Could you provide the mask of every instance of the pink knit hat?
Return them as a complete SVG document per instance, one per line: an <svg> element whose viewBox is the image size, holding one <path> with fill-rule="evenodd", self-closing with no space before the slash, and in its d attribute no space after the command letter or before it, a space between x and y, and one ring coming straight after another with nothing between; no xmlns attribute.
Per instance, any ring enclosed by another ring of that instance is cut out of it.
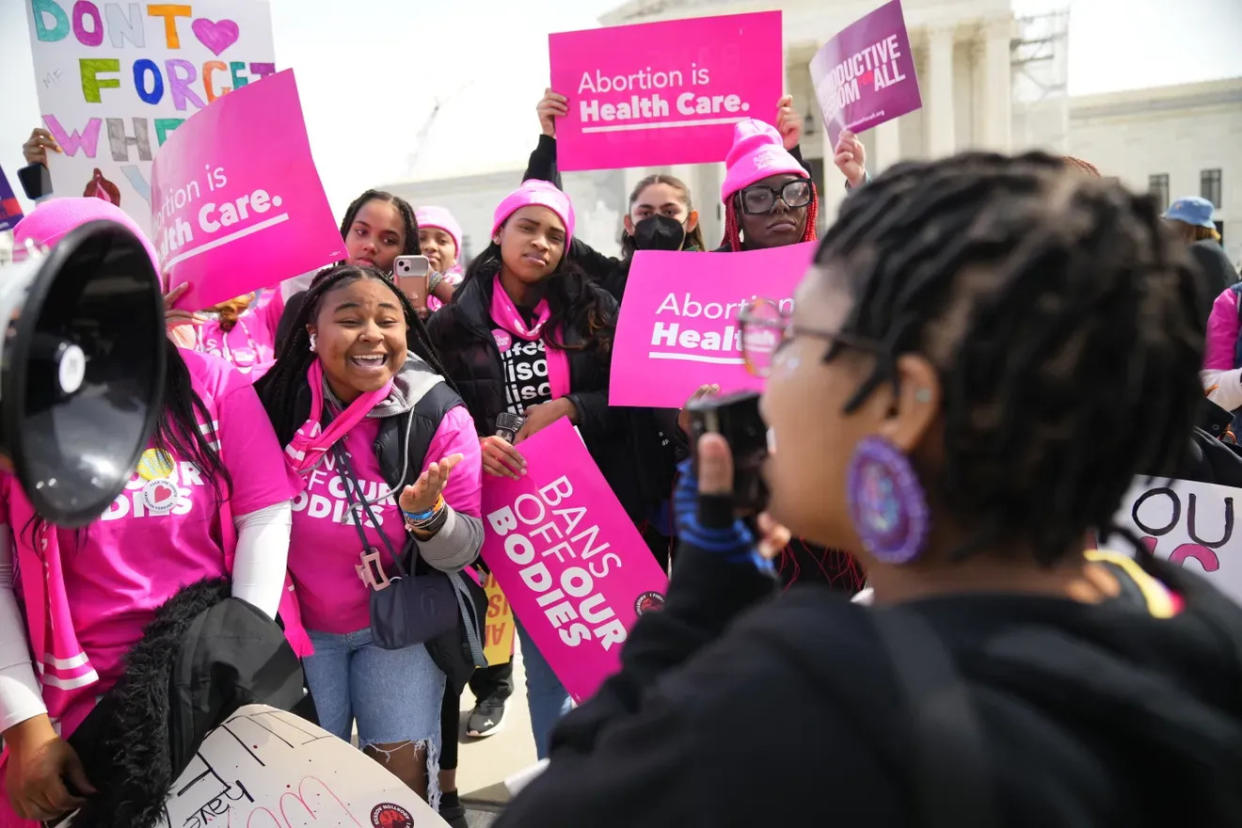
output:
<svg viewBox="0 0 1242 828"><path fill-rule="evenodd" d="M14 227L15 249L22 250L28 238L37 245L52 248L67 234L81 225L98 220L109 220L122 225L139 239L147 251L157 274L161 272L155 248L144 232L128 214L110 202L96 197L65 197L51 199L40 204Z"/></svg>
<svg viewBox="0 0 1242 828"><path fill-rule="evenodd" d="M727 202L732 194L766 177L781 174L793 174L804 178L809 177L805 168L783 147L783 139L773 126L755 119L747 119L736 123L734 141L726 157L726 174L721 190L721 202Z"/></svg>
<svg viewBox="0 0 1242 828"><path fill-rule="evenodd" d="M507 219L520 208L532 205L542 206L551 210L560 217L565 227L566 237L565 244L568 245L573 235L575 218L573 207L568 195L546 181L532 179L526 181L517 189L504 198L495 211L492 233L493 238Z"/></svg>
<svg viewBox="0 0 1242 828"><path fill-rule="evenodd" d="M437 206L426 206L415 209L415 219L419 228L436 228L444 231L452 238L455 246L455 258L459 258L462 253L462 229L457 221L448 209Z"/></svg>

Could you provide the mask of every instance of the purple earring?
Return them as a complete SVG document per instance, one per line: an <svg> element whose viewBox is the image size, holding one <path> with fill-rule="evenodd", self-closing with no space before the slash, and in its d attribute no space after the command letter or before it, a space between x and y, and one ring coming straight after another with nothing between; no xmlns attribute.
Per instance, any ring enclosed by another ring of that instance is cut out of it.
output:
<svg viewBox="0 0 1242 828"><path fill-rule="evenodd" d="M900 564L911 562L922 552L928 536L930 520L925 494L906 456L885 439L873 436L862 439L849 462L847 489L850 515L868 552L883 563Z"/></svg>

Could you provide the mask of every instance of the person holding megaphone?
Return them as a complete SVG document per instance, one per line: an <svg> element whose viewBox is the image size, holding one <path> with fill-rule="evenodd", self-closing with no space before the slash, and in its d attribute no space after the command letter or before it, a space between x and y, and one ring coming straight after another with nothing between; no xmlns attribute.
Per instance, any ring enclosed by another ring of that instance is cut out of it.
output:
<svg viewBox="0 0 1242 828"><path fill-rule="evenodd" d="M157 428L125 489L96 521L79 530L60 528L38 517L13 477L3 478L3 513L14 548L0 555L0 730L4 745L0 827L24 825L78 810L137 825L162 805L167 787L192 756L193 746L237 704L257 701L287 708L301 699L301 674L296 655L307 648L296 612L282 612L284 634L273 620L282 601L292 491L271 426L250 384L220 359L181 349L162 336L167 366ZM156 268L155 250L130 218L109 202L92 198L61 198L45 202L16 226L16 241L52 248L75 227L101 219L121 224L141 241ZM226 686L217 682L221 675L235 676Z"/></svg>

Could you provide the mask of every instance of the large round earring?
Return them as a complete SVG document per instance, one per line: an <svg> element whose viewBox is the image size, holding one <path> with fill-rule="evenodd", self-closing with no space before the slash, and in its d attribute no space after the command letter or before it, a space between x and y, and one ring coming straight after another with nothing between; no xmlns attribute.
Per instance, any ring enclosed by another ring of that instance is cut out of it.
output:
<svg viewBox="0 0 1242 828"><path fill-rule="evenodd" d="M880 437L872 436L863 439L856 448L848 468L847 491L851 518L867 551L880 562L892 564L905 564L917 558L925 548L930 526L930 517L925 494L907 457L890 442Z"/></svg>
<svg viewBox="0 0 1242 828"><path fill-rule="evenodd" d="M309 336L309 351L313 353L317 353L317 335L312 332Z"/></svg>

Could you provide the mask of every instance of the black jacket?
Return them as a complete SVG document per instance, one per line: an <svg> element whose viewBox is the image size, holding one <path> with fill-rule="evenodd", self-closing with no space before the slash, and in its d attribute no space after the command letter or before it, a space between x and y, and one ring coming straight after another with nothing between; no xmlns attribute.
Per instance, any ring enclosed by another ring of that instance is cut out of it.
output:
<svg viewBox="0 0 1242 828"><path fill-rule="evenodd" d="M931 826L916 803L920 747L949 768L949 800L987 794L996 826L1217 826L1242 824L1242 610L1200 578L1161 561L1151 564L1154 572L1186 601L1182 613L1157 620L1127 599L1092 606L1047 596L984 594L927 599L902 605L929 625L949 656L957 686L973 708L985 755L981 773L966 772L955 732L934 746L916 740L913 713L946 710L938 693L907 702L876 625L875 609L849 603L817 586L800 587L769 601L770 581L755 570L683 543L664 611L642 616L622 652L623 669L589 701L568 715L554 733L550 767L511 803L496 828L575 826Z"/></svg>
<svg viewBox="0 0 1242 828"><path fill-rule="evenodd" d="M495 433L495 417L506 408L501 356L491 332L494 326L490 318L492 279L467 279L450 302L428 319L427 328L445 370L463 398L481 438ZM640 475L633 459L629 409L610 408L608 404L611 353L593 349L573 350L585 341L583 332L571 330L564 332L570 373L570 392L567 397L577 411L577 425L589 451L632 519L640 516L644 507ZM595 293L615 321L616 303L606 292L588 283L585 287Z"/></svg>

